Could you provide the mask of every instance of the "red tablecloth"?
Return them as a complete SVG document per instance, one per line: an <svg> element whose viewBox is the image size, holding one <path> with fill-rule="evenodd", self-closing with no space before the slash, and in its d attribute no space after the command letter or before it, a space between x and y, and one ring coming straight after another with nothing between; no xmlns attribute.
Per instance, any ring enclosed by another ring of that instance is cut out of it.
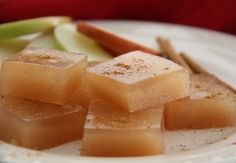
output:
<svg viewBox="0 0 236 163"><path fill-rule="evenodd" d="M76 19L126 19L147 20L176 23L184 24L208 28L230 33L232 34L236 34L236 0L0 0L0 22L7 22L20 19L51 15L69 15Z"/></svg>

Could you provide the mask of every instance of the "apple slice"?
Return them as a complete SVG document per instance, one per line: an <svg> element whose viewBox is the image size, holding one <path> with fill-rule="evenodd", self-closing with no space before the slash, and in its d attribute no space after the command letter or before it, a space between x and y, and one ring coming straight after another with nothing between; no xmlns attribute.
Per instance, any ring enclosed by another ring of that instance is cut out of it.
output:
<svg viewBox="0 0 236 163"><path fill-rule="evenodd" d="M56 46L54 37L52 33L50 32L46 32L48 33L44 33L39 36L31 41L27 46L27 48L42 48L53 49L57 49Z"/></svg>
<svg viewBox="0 0 236 163"><path fill-rule="evenodd" d="M57 25L62 23L71 22L71 18L69 17L60 16L56 17L42 17L33 19L29 19L20 21L13 22L2 24L0 26L0 39L12 38L17 37L23 35L39 32L47 30L52 28Z"/></svg>
<svg viewBox="0 0 236 163"><path fill-rule="evenodd" d="M127 39L119 36L115 34L105 30L97 27L91 24L84 22L79 22L77 28L78 31L92 39L107 49L114 55L119 55L133 51L138 50L148 53L154 54L155 55L159 55L160 53L156 50L137 43Z"/></svg>
<svg viewBox="0 0 236 163"><path fill-rule="evenodd" d="M0 40L0 63L4 60L8 58L9 58L9 56L18 52L25 48L26 46L29 42L28 40L14 39L10 39L8 40Z"/></svg>
<svg viewBox="0 0 236 163"><path fill-rule="evenodd" d="M54 31L54 35L59 48L62 50L70 51L75 52L83 53L88 55L88 61L102 61L110 59L111 57L103 48L98 45L92 40L83 35L76 31L76 27L74 25L70 24L64 24L56 27Z"/></svg>

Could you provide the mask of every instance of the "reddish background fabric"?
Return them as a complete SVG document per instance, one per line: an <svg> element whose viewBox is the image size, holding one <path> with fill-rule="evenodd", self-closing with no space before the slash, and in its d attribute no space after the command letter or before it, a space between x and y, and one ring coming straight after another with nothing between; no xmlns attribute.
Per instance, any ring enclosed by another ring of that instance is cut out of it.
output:
<svg viewBox="0 0 236 163"><path fill-rule="evenodd" d="M36 0L0 0L0 23L27 18L31 18L40 16L57 15L67 15L71 16L75 19L124 19L147 20L183 24L202 27L216 30L229 33L236 35L236 0Z"/></svg>

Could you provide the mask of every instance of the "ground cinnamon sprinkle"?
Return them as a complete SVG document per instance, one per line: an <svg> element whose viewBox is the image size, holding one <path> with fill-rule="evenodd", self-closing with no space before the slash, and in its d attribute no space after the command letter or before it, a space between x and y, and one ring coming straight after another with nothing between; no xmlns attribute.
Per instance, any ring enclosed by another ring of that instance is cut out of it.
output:
<svg viewBox="0 0 236 163"><path fill-rule="evenodd" d="M131 66L123 63L118 63L114 65L120 67L127 69L126 70L132 69L131 68Z"/></svg>
<svg viewBox="0 0 236 163"><path fill-rule="evenodd" d="M200 90L201 86L202 85L197 84L196 83L195 88L199 88Z"/></svg>
<svg viewBox="0 0 236 163"><path fill-rule="evenodd" d="M115 75L123 75L125 73L117 71L113 71L112 74Z"/></svg>
<svg viewBox="0 0 236 163"><path fill-rule="evenodd" d="M113 73L109 72L105 71L105 72L100 73L103 75L111 75Z"/></svg>
<svg viewBox="0 0 236 163"><path fill-rule="evenodd" d="M144 62L144 60L140 58L132 58L134 62Z"/></svg>
<svg viewBox="0 0 236 163"><path fill-rule="evenodd" d="M124 75L124 73L119 71L114 71L108 72L106 71L101 73L104 75Z"/></svg>

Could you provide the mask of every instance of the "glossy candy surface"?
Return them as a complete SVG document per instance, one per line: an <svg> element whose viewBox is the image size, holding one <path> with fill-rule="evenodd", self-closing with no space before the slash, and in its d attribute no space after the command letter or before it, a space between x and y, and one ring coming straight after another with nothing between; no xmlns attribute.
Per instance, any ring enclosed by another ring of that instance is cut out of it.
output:
<svg viewBox="0 0 236 163"><path fill-rule="evenodd" d="M165 124L166 128L171 130L182 129L193 129L214 128L218 128L222 127L231 126L236 123L236 96L234 92L228 88L228 87L213 76L209 75L199 74L201 75L195 75L191 76L190 92L190 97L183 99L174 101L169 103L165 105L165 109L164 113L165 117Z"/></svg>
<svg viewBox="0 0 236 163"><path fill-rule="evenodd" d="M161 129L161 125L162 117L163 107L157 107L143 110L131 113L123 109L113 103L102 100L93 100L90 104L86 122L83 140L82 154L92 156L135 156L154 155L158 154L163 153L164 149L163 140Z"/></svg>
<svg viewBox="0 0 236 163"><path fill-rule="evenodd" d="M163 58L139 51L134 51L115 58L109 61L101 63L87 69L87 78L88 86L90 90L96 97L108 100L114 102L123 107L123 108L132 112L150 107L152 107L163 104L170 101L188 96L189 94L189 75L187 71L182 67L176 64L169 60Z"/></svg>
<svg viewBox="0 0 236 163"><path fill-rule="evenodd" d="M34 101L21 98L17 98L5 96L0 96L0 139L6 142L12 143L21 146L25 147L39 150L44 149L55 146L74 140L82 138L85 119L86 118L87 110L79 105L72 105L68 104L60 106L60 105L51 104Z"/></svg>
<svg viewBox="0 0 236 163"><path fill-rule="evenodd" d="M13 96L36 100L44 102L52 103L57 104L64 104L67 100L74 92L77 88L81 86L84 81L85 67L86 69L87 63L86 56L68 52L63 52L55 50L39 49L33 49L29 48L31 49L26 49L4 61L2 64L1 75L1 81L0 88L3 95Z"/></svg>

